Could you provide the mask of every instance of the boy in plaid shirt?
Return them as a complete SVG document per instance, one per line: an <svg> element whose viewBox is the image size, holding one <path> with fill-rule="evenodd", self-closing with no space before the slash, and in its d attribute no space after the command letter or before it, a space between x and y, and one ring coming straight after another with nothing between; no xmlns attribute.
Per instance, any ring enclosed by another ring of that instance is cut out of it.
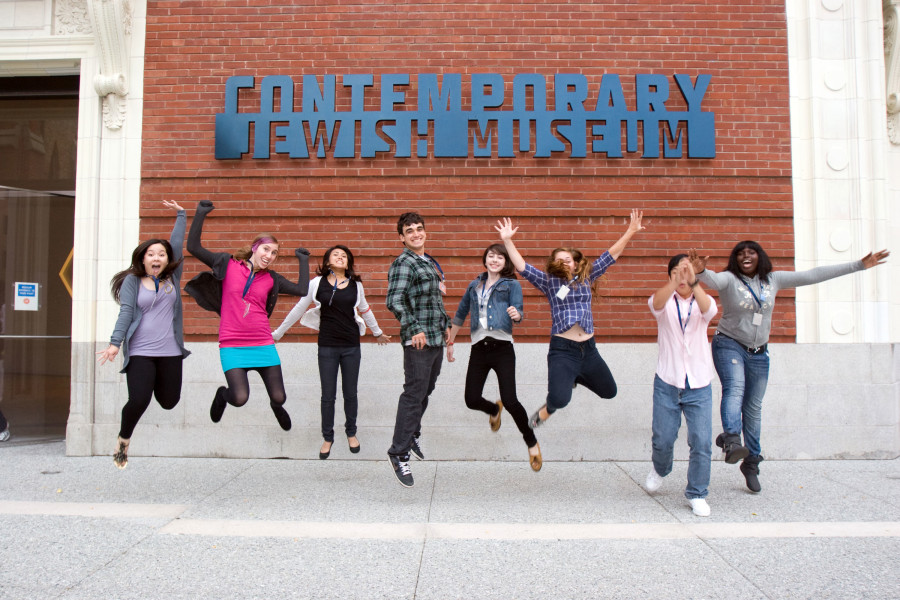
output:
<svg viewBox="0 0 900 600"><path fill-rule="evenodd" d="M407 212L399 218L397 228L400 241L406 246L402 254L392 263L388 275L387 307L400 322L402 340L404 347L404 390L399 399L393 439L387 455L399 483L410 488L414 483L409 467L410 452L420 460L425 459L420 440L422 418L440 372L445 342L449 334L450 319L444 308L442 294L446 293L443 273L439 264L425 252L426 233L424 220L417 212Z"/></svg>

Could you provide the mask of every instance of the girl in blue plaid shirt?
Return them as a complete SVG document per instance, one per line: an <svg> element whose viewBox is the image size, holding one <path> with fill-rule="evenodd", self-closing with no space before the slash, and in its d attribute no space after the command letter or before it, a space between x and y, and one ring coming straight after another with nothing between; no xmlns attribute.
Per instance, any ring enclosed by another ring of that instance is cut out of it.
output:
<svg viewBox="0 0 900 600"><path fill-rule="evenodd" d="M602 398L614 398L617 392L616 383L608 367L597 350L593 336L593 323L591 305L595 283L622 253L633 235L642 229L642 211L632 210L628 227L624 235L591 264L576 248L557 248L551 253L544 272L525 262L512 240L518 229L508 217L498 222L497 229L513 264L520 274L547 297L550 304L552 320L551 339L548 355L548 392L546 404L530 417L529 424L533 429L540 426L557 410L569 404L575 384L581 384Z"/></svg>

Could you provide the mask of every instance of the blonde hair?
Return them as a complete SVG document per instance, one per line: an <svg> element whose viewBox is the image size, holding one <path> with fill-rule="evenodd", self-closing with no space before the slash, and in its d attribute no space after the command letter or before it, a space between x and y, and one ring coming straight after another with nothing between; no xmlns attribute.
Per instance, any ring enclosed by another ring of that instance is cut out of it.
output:
<svg viewBox="0 0 900 600"><path fill-rule="evenodd" d="M276 245L280 245L276 237L267 233L265 234L258 234L251 245L242 247L233 253L234 258L241 260L247 260L251 257L253 253L261 244L272 243Z"/></svg>

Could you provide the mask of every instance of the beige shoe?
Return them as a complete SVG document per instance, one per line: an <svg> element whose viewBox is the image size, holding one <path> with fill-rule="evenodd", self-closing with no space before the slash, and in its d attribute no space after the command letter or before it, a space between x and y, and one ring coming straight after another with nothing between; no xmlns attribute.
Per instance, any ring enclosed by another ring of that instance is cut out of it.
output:
<svg viewBox="0 0 900 600"><path fill-rule="evenodd" d="M494 432L498 431L501 425L501 419L503 407L502 401L498 400L495 404L497 405L498 409L497 414L489 417L490 430Z"/></svg>
<svg viewBox="0 0 900 600"><path fill-rule="evenodd" d="M529 448L530 465L533 471L537 472L541 470L542 464L542 457L539 444L535 444L532 448L536 448L537 452L536 454L531 454L531 448Z"/></svg>

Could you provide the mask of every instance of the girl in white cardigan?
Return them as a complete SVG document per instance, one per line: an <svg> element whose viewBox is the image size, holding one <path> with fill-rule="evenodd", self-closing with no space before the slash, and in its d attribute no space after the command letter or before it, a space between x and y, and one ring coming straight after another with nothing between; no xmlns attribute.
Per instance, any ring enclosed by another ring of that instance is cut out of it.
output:
<svg viewBox="0 0 900 600"><path fill-rule="evenodd" d="M334 245L325 252L321 266L317 268L317 277L310 281L308 294L301 298L282 323L273 333L274 340L279 341L289 328L299 320L301 324L318 331L318 360L321 388L321 410L323 442L319 455L320 459L328 459L334 440L334 417L338 369L341 373L345 418L345 430L350 451L357 454L360 450L360 443L356 436L358 407L357 390L361 357L360 340L369 326L379 345L390 343L390 337L382 332L365 298L361 277L354 272L352 252L344 245Z"/></svg>

